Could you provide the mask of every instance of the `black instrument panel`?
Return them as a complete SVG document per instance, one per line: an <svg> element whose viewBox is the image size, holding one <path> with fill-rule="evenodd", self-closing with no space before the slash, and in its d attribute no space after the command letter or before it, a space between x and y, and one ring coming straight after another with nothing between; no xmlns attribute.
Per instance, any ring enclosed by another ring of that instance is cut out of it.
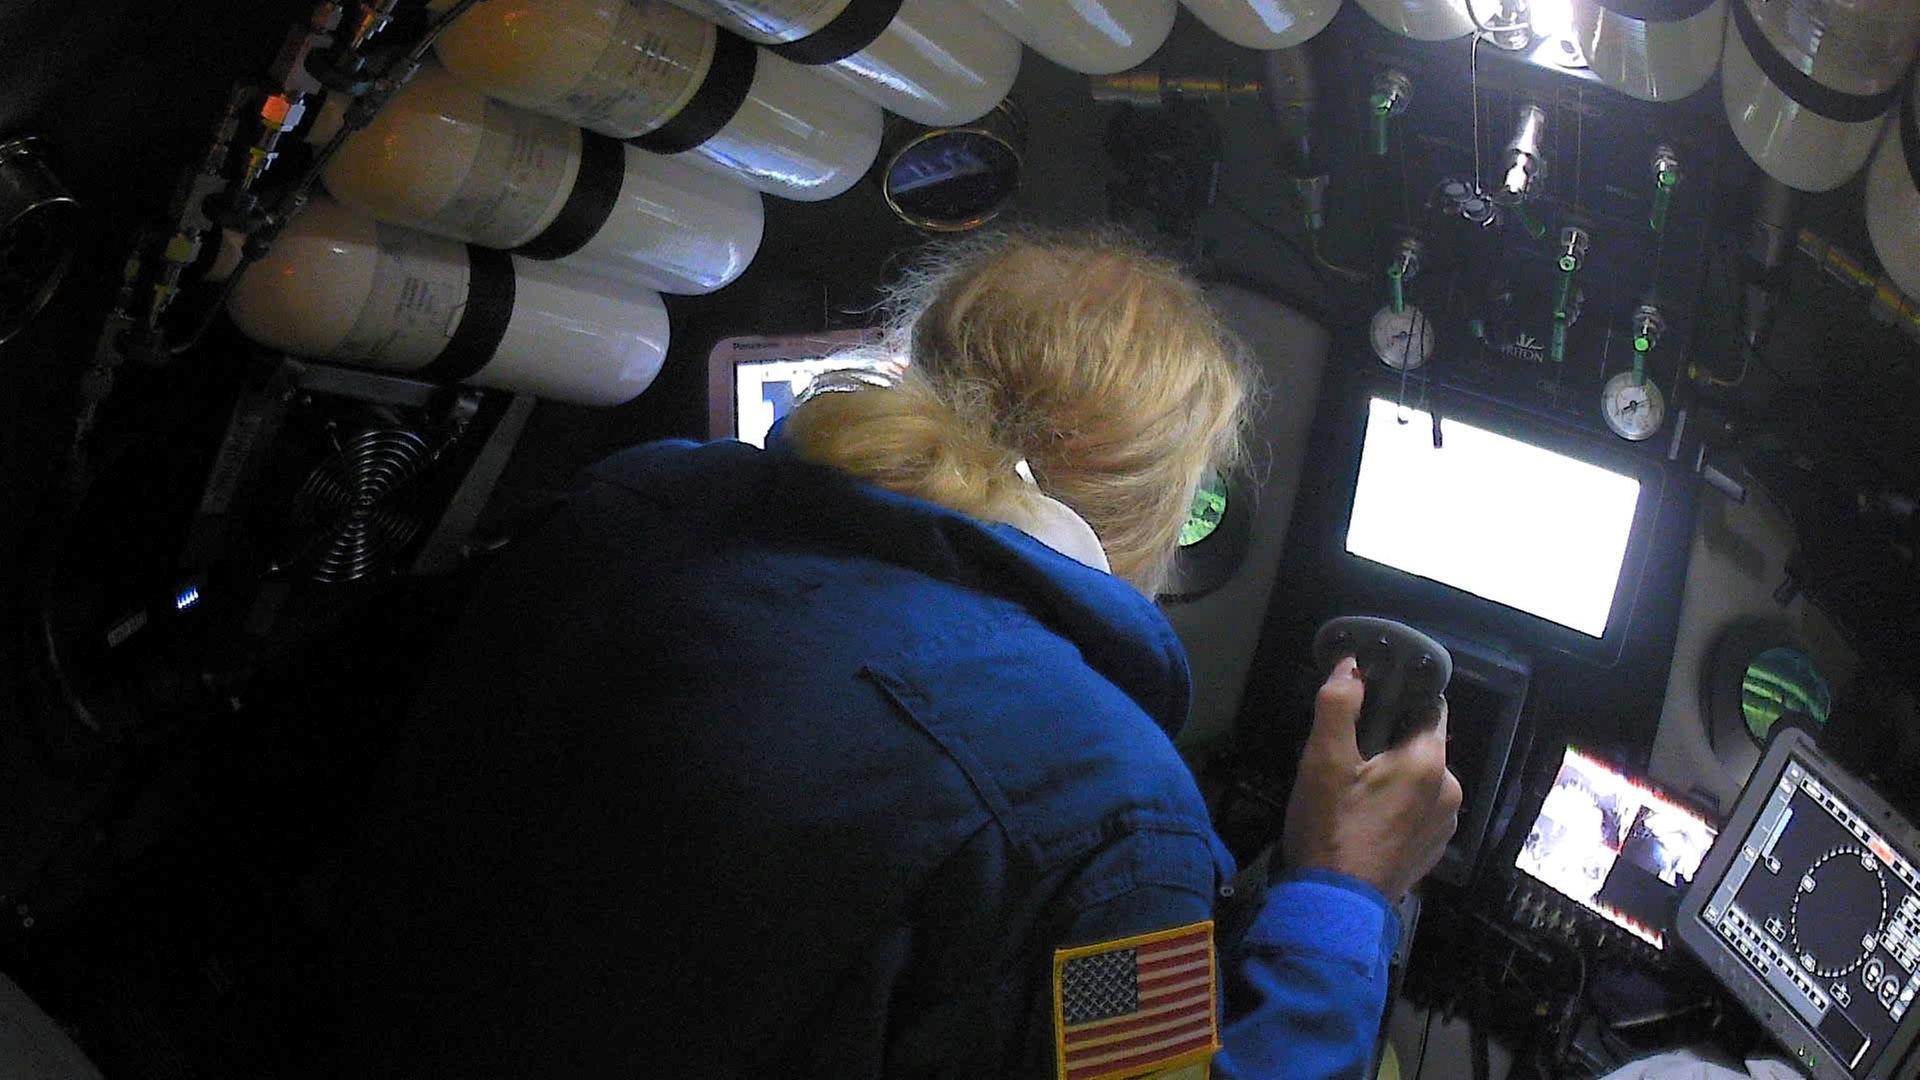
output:
<svg viewBox="0 0 1920 1080"><path fill-rule="evenodd" d="M1920 1033L1920 871L1920 832L1828 759L1800 729L1788 729L1774 740L1681 906L1675 932L1813 1076L1851 1079L1892 1076Z"/></svg>

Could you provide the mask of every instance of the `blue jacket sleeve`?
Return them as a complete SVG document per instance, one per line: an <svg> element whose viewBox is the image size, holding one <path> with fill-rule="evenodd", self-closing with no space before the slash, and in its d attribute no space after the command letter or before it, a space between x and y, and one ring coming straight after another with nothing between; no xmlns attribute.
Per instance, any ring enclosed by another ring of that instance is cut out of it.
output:
<svg viewBox="0 0 1920 1080"><path fill-rule="evenodd" d="M1237 943L1221 941L1217 962L1222 993L1221 1050L1213 1060L1212 1075L1223 1080L1347 1080L1361 1077L1369 1063L1384 1009L1390 962L1399 934L1398 920L1378 890L1345 875L1311 870L1282 875L1268 886L1250 925ZM1063 945L1086 944L1186 925L1214 917L1213 895L1167 883L1135 883L1101 901L1077 910ZM1107 879L1139 861L1123 849L1142 840L1130 836L1102 854L1081 878Z"/></svg>

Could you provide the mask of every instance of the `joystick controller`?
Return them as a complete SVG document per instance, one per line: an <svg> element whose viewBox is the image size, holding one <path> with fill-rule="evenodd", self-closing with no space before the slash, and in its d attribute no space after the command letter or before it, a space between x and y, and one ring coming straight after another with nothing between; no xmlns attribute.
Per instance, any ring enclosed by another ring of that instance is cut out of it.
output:
<svg viewBox="0 0 1920 1080"><path fill-rule="evenodd" d="M1437 720L1436 707L1452 676L1452 659L1446 648L1425 634L1404 624L1383 618L1348 616L1330 620L1317 631L1312 649L1317 667L1325 673L1343 656L1353 656L1365 687L1365 699L1357 727L1358 746L1363 756L1370 758Z"/></svg>

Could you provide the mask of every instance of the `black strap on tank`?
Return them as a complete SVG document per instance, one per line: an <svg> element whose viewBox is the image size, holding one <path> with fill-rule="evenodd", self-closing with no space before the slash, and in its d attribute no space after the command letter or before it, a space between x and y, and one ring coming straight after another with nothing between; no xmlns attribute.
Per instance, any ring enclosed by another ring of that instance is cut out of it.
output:
<svg viewBox="0 0 1920 1080"><path fill-rule="evenodd" d="M1613 14L1643 22L1658 23L1672 23L1695 17L1711 6L1714 0L1598 0L1598 6ZM1729 0L1737 5L1742 0Z"/></svg>
<svg viewBox="0 0 1920 1080"><path fill-rule="evenodd" d="M904 0L853 0L835 18L812 34L794 41L769 47L770 51L796 63L811 66L832 64L858 52L874 42L894 19Z"/></svg>
<svg viewBox="0 0 1920 1080"><path fill-rule="evenodd" d="M1920 191L1920 115L1920 104L1910 92L1899 108L1898 131L1910 181L1916 191ZM1905 85L1909 91L1920 84L1920 63L1909 70Z"/></svg>
<svg viewBox="0 0 1920 1080"><path fill-rule="evenodd" d="M1862 123L1879 119L1898 95L1900 88L1898 83L1884 91L1870 95L1849 94L1828 87L1798 70L1767 40L1747 6L1748 0L1730 0L1733 20L1748 50L1763 74L1790 99L1818 115L1843 123Z"/></svg>
<svg viewBox="0 0 1920 1080"><path fill-rule="evenodd" d="M583 131L580 166L575 183L559 213L546 229L525 243L511 250L516 254L543 261L563 258L580 250L604 227L618 201L626 173L625 147L620 141L598 133Z"/></svg>
<svg viewBox="0 0 1920 1080"><path fill-rule="evenodd" d="M467 244L470 272L467 301L453 334L447 345L435 359L413 373L415 377L436 382L458 382L471 377L483 369L493 357L503 339L513 311L516 293L516 276L511 257L507 252Z"/></svg>
<svg viewBox="0 0 1920 1080"><path fill-rule="evenodd" d="M757 69L758 48L752 43L723 29L718 31L714 53L706 76L683 108L658 128L630 140L632 145L658 154L676 154L695 148L711 138L732 120L746 100Z"/></svg>

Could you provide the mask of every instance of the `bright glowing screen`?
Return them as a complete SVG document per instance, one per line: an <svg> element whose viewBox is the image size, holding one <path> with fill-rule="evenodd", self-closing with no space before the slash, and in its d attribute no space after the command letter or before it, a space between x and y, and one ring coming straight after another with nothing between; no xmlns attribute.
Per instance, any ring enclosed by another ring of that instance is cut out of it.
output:
<svg viewBox="0 0 1920 1080"><path fill-rule="evenodd" d="M735 402L738 439L764 449L767 433L775 423L786 415L819 375L830 372L854 369L898 371L901 365L896 362L887 362L854 354L747 361L735 365Z"/></svg>
<svg viewBox="0 0 1920 1080"><path fill-rule="evenodd" d="M1515 863L1517 868L1656 947L1662 947L1677 904L1712 844L1718 831L1696 812L1678 804L1656 789L1597 759L1570 748Z"/></svg>
<svg viewBox="0 0 1920 1080"><path fill-rule="evenodd" d="M1450 586L1600 638L1607 627L1640 493L1640 481L1607 469L1454 420L1442 417L1442 448L1435 448L1430 415L1375 398L1371 404L1346 545L1347 552Z"/></svg>

